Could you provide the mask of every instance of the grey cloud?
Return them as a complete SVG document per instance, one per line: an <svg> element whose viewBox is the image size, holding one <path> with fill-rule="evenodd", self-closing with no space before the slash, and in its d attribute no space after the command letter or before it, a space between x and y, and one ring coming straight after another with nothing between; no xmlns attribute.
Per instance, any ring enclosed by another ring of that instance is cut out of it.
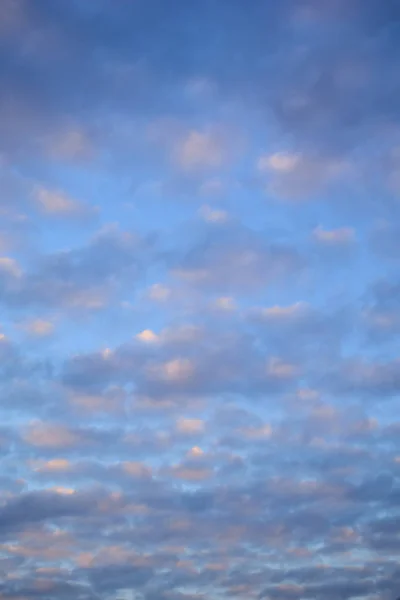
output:
<svg viewBox="0 0 400 600"><path fill-rule="evenodd" d="M129 565L111 565L104 567L91 569L87 574L96 591L103 593L109 591L114 592L118 589L131 587L140 588L144 586L153 576L153 569L148 567L143 567L133 566Z"/></svg>
<svg viewBox="0 0 400 600"><path fill-rule="evenodd" d="M377 344L384 342L390 342L395 340L396 335L400 330L400 285L396 278L390 278L388 277L377 282L367 289L364 299L364 326L370 342Z"/></svg>
<svg viewBox="0 0 400 600"><path fill-rule="evenodd" d="M212 289L214 293L231 293L239 290L243 293L249 293L279 283L289 276L294 277L300 273L306 267L306 260L290 245L270 240L263 234L243 227L228 226L214 233L212 231L195 245L188 249L184 254L173 266L174 274L184 283L205 289Z"/></svg>
<svg viewBox="0 0 400 600"><path fill-rule="evenodd" d="M100 232L92 238L86 246L54 253L45 256L23 273L15 262L6 263L0 275L2 282L2 289L0 299L7 307L26 309L32 307L44 307L55 308L59 307L100 308L108 301L108 294L117 291L127 277L131 286L133 279L137 281L149 259L152 244L151 240L144 240L130 232L125 232L111 227Z"/></svg>
<svg viewBox="0 0 400 600"><path fill-rule="evenodd" d="M199 74L216 82L220 95L262 109L266 115L274 114L283 128L296 136L299 146L332 156L339 155L369 137L379 136L378 126L382 121L399 122L395 101L400 83L398 76L398 44L392 25L399 17L389 0L383 3L373 0L365 5L353 0L345 7L339 0L329 3L297 3L291 0L272 5L257 0L250 7L241 0L228 4L205 1L200 11L196 5L177 0L167 10L162 2L125 2L123 8L109 1L98 3L96 9L83 9L77 5L58 0L52 3L43 1L33 3L23 2L19 26L7 40L2 52L2 70L6 88L18 99L19 109L10 106L4 93L0 100L8 120L2 121L3 137L12 148L26 145L26 131L42 132L61 120L91 121L91 115L104 115L104 106L125 113L135 109L147 114L173 113L177 106L176 95L166 92L180 86ZM307 31L307 42L300 53L298 42ZM189 112L194 109L187 102L184 110Z"/></svg>
<svg viewBox="0 0 400 600"><path fill-rule="evenodd" d="M184 340L180 343L150 344L139 342L118 347L107 355L100 353L78 356L65 363L62 375L64 384L79 388L94 389L114 383L134 384L137 392L155 398L168 397L175 394L184 397L191 394L200 395L218 393L235 393L244 394L251 388L254 393L271 393L293 386L298 377L297 366L278 361L268 352L259 348L254 337L244 333L234 333L220 329L204 328L204 337Z"/></svg>
<svg viewBox="0 0 400 600"><path fill-rule="evenodd" d="M353 309L345 306L341 308L337 306L331 311L327 302L322 310L313 307L305 303L299 302L285 306L267 306L254 309L249 312L248 319L257 335L267 343L269 347L274 348L277 353L299 359L304 359L308 354L313 355L313 361L315 368L319 361L328 361L340 354L342 346L356 328L357 320ZM296 338L296 344L291 343Z"/></svg>
<svg viewBox="0 0 400 600"><path fill-rule="evenodd" d="M16 529L20 529L28 524L43 521L47 519L58 519L63 517L72 516L80 517L88 514L93 506L93 500L83 496L65 496L60 494L49 492L30 492L19 496L6 502L0 509L0 527L3 534Z"/></svg>
<svg viewBox="0 0 400 600"><path fill-rule="evenodd" d="M363 394L370 397L378 395L389 398L398 396L400 389L400 380L399 361L395 359L386 361L378 360L376 362L367 360L362 357L357 357L342 362L337 369L334 369L332 373L323 378L324 386L334 392L346 394L355 393Z"/></svg>

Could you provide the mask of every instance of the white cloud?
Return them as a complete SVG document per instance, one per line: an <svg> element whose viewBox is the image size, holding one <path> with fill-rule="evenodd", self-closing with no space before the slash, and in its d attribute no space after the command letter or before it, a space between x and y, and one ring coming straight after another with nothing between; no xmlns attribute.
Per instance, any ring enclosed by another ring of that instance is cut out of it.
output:
<svg viewBox="0 0 400 600"><path fill-rule="evenodd" d="M298 367L291 363L286 362L280 358L274 357L268 360L267 367L267 372L268 376L278 379L290 379L298 375L299 371Z"/></svg>
<svg viewBox="0 0 400 600"><path fill-rule="evenodd" d="M213 208L208 205L204 205L199 209L199 214L204 220L208 222L217 224L226 222L229 218L229 212L219 209Z"/></svg>
<svg viewBox="0 0 400 600"><path fill-rule="evenodd" d="M81 130L77 128L73 128L56 134L46 141L47 150L50 156L57 159L78 160L86 160L91 158L94 153L94 148L88 136Z"/></svg>
<svg viewBox="0 0 400 600"><path fill-rule="evenodd" d="M60 458L55 458L43 463L42 463L35 467L35 471L44 472L66 472L70 470L72 466L70 462L66 459Z"/></svg>
<svg viewBox="0 0 400 600"><path fill-rule="evenodd" d="M79 441L79 437L67 428L61 425L43 422L39 422L31 425L24 434L23 437L26 442L33 446L48 448L53 448L69 446L74 446Z"/></svg>
<svg viewBox="0 0 400 600"><path fill-rule="evenodd" d="M46 337L51 335L54 331L54 325L51 321L40 319L35 319L24 323L20 326L27 334L36 337Z"/></svg>
<svg viewBox="0 0 400 600"><path fill-rule="evenodd" d="M96 213L95 207L90 207L79 201L68 196L67 194L60 190L47 188L40 185L34 189L33 196L34 201L40 211L50 216L58 216L81 217Z"/></svg>
<svg viewBox="0 0 400 600"><path fill-rule="evenodd" d="M349 227L345 227L334 229L328 230L319 226L314 229L313 234L314 239L318 242L322 244L331 245L346 245L355 241L355 230Z"/></svg>
<svg viewBox="0 0 400 600"><path fill-rule="evenodd" d="M182 138L175 145L174 155L175 161L179 167L186 171L191 171L199 169L214 169L222 167L226 163L229 154L225 141L222 136L214 132L203 132L191 130Z"/></svg>
<svg viewBox="0 0 400 600"><path fill-rule="evenodd" d="M180 418L177 423L177 429L180 433L189 434L198 434L203 432L205 428L205 424L203 420L199 419ZM197 450L195 454L199 454Z"/></svg>
<svg viewBox="0 0 400 600"><path fill-rule="evenodd" d="M322 188L337 180L348 171L348 164L342 161L334 159L289 152L278 152L261 156L257 162L257 168L261 175L266 176L266 191L281 198L292 199L306 199L312 196Z"/></svg>
<svg viewBox="0 0 400 600"><path fill-rule="evenodd" d="M188 359L184 358L177 358L165 362L149 366L149 374L157 379L158 379L170 382L182 382L191 379L195 372L194 364Z"/></svg>
<svg viewBox="0 0 400 600"><path fill-rule="evenodd" d="M156 283L151 286L148 292L148 295L151 300L158 302L162 302L166 301L170 298L171 294L171 289L168 287L160 283Z"/></svg>
<svg viewBox="0 0 400 600"><path fill-rule="evenodd" d="M258 161L257 165L259 170L262 171L269 170L281 172L289 172L293 170L299 163L300 159L299 155L286 152L279 152L274 154L270 155L261 156Z"/></svg>
<svg viewBox="0 0 400 600"><path fill-rule="evenodd" d="M298 302L292 305L284 306L277 305L260 309L257 313L262 317L269 320L286 320L300 317L305 315L309 308L307 304L303 302Z"/></svg>
<svg viewBox="0 0 400 600"><path fill-rule="evenodd" d="M136 335L136 338L140 341L147 343L153 343L158 341L160 337L151 330L147 329Z"/></svg>
<svg viewBox="0 0 400 600"><path fill-rule="evenodd" d="M220 297L215 300L214 306L219 310L226 311L230 312L236 309L236 304L235 299L229 296L223 296L225 297Z"/></svg>
<svg viewBox="0 0 400 600"><path fill-rule="evenodd" d="M0 257L0 273L2 272L16 278L20 277L22 275L22 271L17 261L14 259L7 257Z"/></svg>

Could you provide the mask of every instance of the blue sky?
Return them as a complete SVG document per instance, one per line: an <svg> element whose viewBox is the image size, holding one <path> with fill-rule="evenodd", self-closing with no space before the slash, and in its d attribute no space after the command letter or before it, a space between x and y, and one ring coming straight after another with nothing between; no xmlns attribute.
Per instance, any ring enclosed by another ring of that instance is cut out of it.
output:
<svg viewBox="0 0 400 600"><path fill-rule="evenodd" d="M0 9L0 599L95 600L134 598L146 600L259 599L281 600L336 599L390 600L400 595L399 549L400 445L399 397L400 271L400 8L388 0L1 0Z"/></svg>

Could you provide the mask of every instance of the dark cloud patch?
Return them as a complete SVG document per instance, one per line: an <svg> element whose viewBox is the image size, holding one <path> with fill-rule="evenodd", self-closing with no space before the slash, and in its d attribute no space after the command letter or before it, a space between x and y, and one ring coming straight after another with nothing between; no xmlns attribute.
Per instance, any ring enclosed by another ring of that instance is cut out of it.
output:
<svg viewBox="0 0 400 600"><path fill-rule="evenodd" d="M93 505L91 499L86 497L74 496L65 496L61 494L45 492L32 492L17 497L8 501L1 507L0 516L0 526L3 532L19 529L28 524L43 521L49 519L57 519L70 516L75 517L80 517L87 515Z"/></svg>
<svg viewBox="0 0 400 600"><path fill-rule="evenodd" d="M127 588L142 588L153 576L153 569L148 567L137 567L130 565L110 565L104 568L93 569L88 572L89 578L97 591L103 593L108 591L113 592L118 589Z"/></svg>

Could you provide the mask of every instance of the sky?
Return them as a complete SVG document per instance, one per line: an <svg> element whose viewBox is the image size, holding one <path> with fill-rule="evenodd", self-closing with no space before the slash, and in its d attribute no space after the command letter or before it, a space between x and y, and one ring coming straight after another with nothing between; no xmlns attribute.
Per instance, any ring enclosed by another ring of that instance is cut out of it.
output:
<svg viewBox="0 0 400 600"><path fill-rule="evenodd" d="M0 600L393 600L400 595L400 356L400 3L390 0L0 0Z"/></svg>

